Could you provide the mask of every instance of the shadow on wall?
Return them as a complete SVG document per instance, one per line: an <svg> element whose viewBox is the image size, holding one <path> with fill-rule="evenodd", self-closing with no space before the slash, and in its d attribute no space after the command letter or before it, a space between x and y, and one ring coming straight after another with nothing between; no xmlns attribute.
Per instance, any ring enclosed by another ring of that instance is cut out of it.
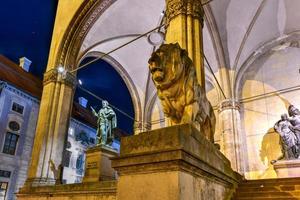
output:
<svg viewBox="0 0 300 200"><path fill-rule="evenodd" d="M277 160L282 154L280 142L280 138L279 134L277 134L273 128L270 128L267 133L263 136L263 139L261 145L260 154L260 158L262 162L266 167L265 171L260 175L257 177L260 179L272 176L276 176L275 172L271 163L272 160Z"/></svg>
<svg viewBox="0 0 300 200"><path fill-rule="evenodd" d="M287 111L288 111L288 109L291 104L289 101L284 98L279 94L276 94L276 96L280 98L280 99L284 104Z"/></svg>

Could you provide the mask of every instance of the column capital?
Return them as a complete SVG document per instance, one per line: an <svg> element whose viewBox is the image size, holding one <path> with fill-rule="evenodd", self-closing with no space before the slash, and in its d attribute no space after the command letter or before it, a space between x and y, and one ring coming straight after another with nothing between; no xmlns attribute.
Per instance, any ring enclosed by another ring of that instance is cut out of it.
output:
<svg viewBox="0 0 300 200"><path fill-rule="evenodd" d="M57 69L52 69L44 73L44 76L43 85L46 85L52 82L59 82L67 85L71 87L75 87L77 83L77 80L75 76L71 73L67 71L59 72L59 70Z"/></svg>
<svg viewBox="0 0 300 200"><path fill-rule="evenodd" d="M43 85L47 85L49 83L58 81L57 80L58 74L58 70L56 69L52 69L44 73Z"/></svg>
<svg viewBox="0 0 300 200"><path fill-rule="evenodd" d="M201 2L201 0L166 0L166 6L167 4L166 11L166 15L168 24L172 19L173 18L180 14L187 15L191 15L192 17L201 19L202 24L203 26L203 19L204 13L203 8Z"/></svg>
<svg viewBox="0 0 300 200"><path fill-rule="evenodd" d="M240 105L239 101L238 101L234 99L226 99L222 101L219 105L218 111L221 112L225 110L231 109L240 110Z"/></svg>

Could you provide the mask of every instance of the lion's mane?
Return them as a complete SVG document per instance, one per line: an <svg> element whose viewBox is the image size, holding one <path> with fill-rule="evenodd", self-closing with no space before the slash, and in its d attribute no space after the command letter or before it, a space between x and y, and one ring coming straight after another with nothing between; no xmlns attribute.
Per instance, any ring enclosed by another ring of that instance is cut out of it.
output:
<svg viewBox="0 0 300 200"><path fill-rule="evenodd" d="M194 123L199 124L200 128L204 131L207 138L213 142L213 138L215 123L215 118L212 107L206 97L205 91L199 84L197 80L195 68L186 51L180 47L178 43L174 44L163 44L158 50L154 52L149 60L149 66L152 76L153 81L157 89L158 96L162 105L164 114L169 118L172 124Z"/></svg>

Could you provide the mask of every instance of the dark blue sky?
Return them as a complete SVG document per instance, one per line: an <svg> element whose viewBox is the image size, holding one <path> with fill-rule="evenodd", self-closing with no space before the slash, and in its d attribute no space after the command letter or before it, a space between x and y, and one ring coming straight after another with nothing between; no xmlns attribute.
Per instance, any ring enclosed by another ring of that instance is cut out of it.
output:
<svg viewBox="0 0 300 200"><path fill-rule="evenodd" d="M30 72L41 78L46 68L56 10L58 0L32 0L28 1L24 0L3 0L0 4L0 53L17 63L19 63L19 58L24 56L28 58L32 61ZM130 115L134 117L134 112L130 96L125 84L118 74L110 65L103 61L99 61L79 71L78 76L84 82L83 87L95 93L102 98L107 99L111 104L116 106ZM133 121L117 112L119 127L129 133L131 134ZM81 93L77 88L74 100L77 101L79 95L86 97L92 106L100 105L101 103L84 93Z"/></svg>
<svg viewBox="0 0 300 200"><path fill-rule="evenodd" d="M114 68L104 61L100 60L78 71L77 77L82 81L82 87L90 91L98 96L103 99L107 100L111 104L129 115L134 119L134 113L132 101L128 90L124 82L117 72ZM115 111L117 115L118 123L118 127L122 129L128 133L132 133L133 127L133 120L127 117L116 110ZM78 88L77 87L76 93L74 98L77 102L78 97L83 96L89 100L88 107L93 106L98 111L101 107L101 102Z"/></svg>
<svg viewBox="0 0 300 200"><path fill-rule="evenodd" d="M58 0L32 0L28 1L22 0L3 0L0 4L0 53L17 63L19 62L19 58L24 56L29 58L32 62L32 64L30 72L40 77L42 77L47 61L55 16L57 3Z"/></svg>

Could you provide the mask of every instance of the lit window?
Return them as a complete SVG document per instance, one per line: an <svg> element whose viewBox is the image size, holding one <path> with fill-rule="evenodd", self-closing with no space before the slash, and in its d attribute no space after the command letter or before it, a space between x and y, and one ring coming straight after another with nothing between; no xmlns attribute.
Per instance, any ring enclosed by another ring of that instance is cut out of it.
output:
<svg viewBox="0 0 300 200"><path fill-rule="evenodd" d="M24 106L21 105L15 102L13 102L12 109L12 110L21 114L23 114Z"/></svg>
<svg viewBox="0 0 300 200"><path fill-rule="evenodd" d="M80 155L79 155L76 161L76 173L80 175L82 175L84 170L84 158L82 154Z"/></svg>
<svg viewBox="0 0 300 200"><path fill-rule="evenodd" d="M8 186L8 182L0 182L0 199L2 199L0 200L5 199Z"/></svg>
<svg viewBox="0 0 300 200"><path fill-rule="evenodd" d="M74 128L69 128L69 133L72 137L74 134Z"/></svg>
<svg viewBox="0 0 300 200"><path fill-rule="evenodd" d="M76 169L82 169L83 167L83 155L79 155L76 162Z"/></svg>
<svg viewBox="0 0 300 200"><path fill-rule="evenodd" d="M3 153L10 154L10 155L14 155L15 153L16 148L19 136L19 135L13 133L7 132L6 135L3 149Z"/></svg>

